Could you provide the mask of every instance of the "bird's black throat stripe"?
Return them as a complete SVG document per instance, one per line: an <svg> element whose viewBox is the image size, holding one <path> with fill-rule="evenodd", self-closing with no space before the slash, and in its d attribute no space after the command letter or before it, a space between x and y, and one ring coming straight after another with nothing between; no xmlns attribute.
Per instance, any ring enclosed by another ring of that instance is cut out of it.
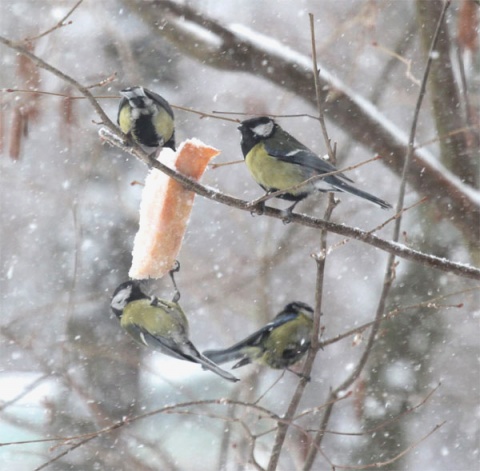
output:
<svg viewBox="0 0 480 471"><path fill-rule="evenodd" d="M157 147L159 144L159 140L153 124L151 115L140 115L138 119L134 122L134 126L132 130L132 133L138 141L149 147Z"/></svg>

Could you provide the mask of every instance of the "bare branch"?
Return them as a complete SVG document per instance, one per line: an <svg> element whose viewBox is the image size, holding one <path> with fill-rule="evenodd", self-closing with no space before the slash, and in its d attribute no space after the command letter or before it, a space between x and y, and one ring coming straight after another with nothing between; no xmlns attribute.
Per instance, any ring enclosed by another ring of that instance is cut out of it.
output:
<svg viewBox="0 0 480 471"><path fill-rule="evenodd" d="M27 38L24 40L27 42L32 42L41 38L51 33L57 29L59 29L72 23L70 22L66 23L66 21L80 5L83 1L84 0L78 0L77 2L67 13L61 20L57 22L58 23L44 32L36 36Z"/></svg>
<svg viewBox="0 0 480 471"><path fill-rule="evenodd" d="M214 201L238 208L247 211L251 211L249 203L204 186L197 182L169 168L152 158L138 146L131 147L125 140L124 136L106 114L88 89L69 76L39 58L19 44L0 36L0 42L22 54L26 55L37 65L70 84L86 97L100 117L103 124L107 127L109 132L101 129L101 134L105 140L138 158L151 167L157 168L196 193ZM467 278L480 279L480 269L467 265L450 261L414 250L396 243L387 241L361 230L299 214L292 214L289 219L293 222L309 227L325 230L356 239L404 259L417 262L433 268L452 273ZM285 212L269 207L265 207L264 215L283 220ZM468 211L464 214L467 219L470 213ZM475 235L474 229L471 234Z"/></svg>
<svg viewBox="0 0 480 471"><path fill-rule="evenodd" d="M420 263L424 265L460 276L480 280L480 269L468 265L450 261L443 258L427 254L411 249L404 245L384 240L366 231L351 227L326 221L301 214L294 213L289 216L290 222L317 229L323 229L347 237L356 239L404 259ZM152 158L137 146L129 147L117 129L116 133L107 132L103 129L99 132L105 140L138 158L148 165L161 171L181 183L188 189L199 195L220 203L246 211L251 211L251 203L234 197L203 185L169 168ZM278 219L284 220L285 216L284 211L266 206L264 210L264 215Z"/></svg>
<svg viewBox="0 0 480 471"><path fill-rule="evenodd" d="M466 110L462 103L458 79L454 73L456 66L452 63L453 59L452 54L455 46L451 43L448 23L444 22L438 38L435 50L436 60L432 63L430 77L432 115L438 135L445 135L453 130L465 127L468 123ZM467 133L452 134L449 139L440 140L440 157L443 164L461 178L465 182L475 187L478 182L478 168L475 164L478 154L478 149L469 148L467 141ZM441 1L420 0L415 2L418 18L422 25L419 31L425 54L432 54L430 44L438 26L435 19L440 15L443 6Z"/></svg>
<svg viewBox="0 0 480 471"><path fill-rule="evenodd" d="M225 27L185 5L168 0L155 0L151 2L155 9L136 8L146 24L150 24L157 34L163 35L186 53L210 66L231 71L251 72L301 96L315 105L315 95L309 58L291 49L286 56L284 46L279 43L278 50L274 49L272 38L268 38L268 50L257 38L262 35L256 31L254 39L243 30ZM324 101L332 90L336 98L329 100L326 115L331 118L354 139L385 158L381 160L397 174L401 174L408 145L408 137L366 100L359 96L321 66L320 87ZM435 159L431 154L422 149L414 149L408 177L409 183L439 209L438 214L456 225L474 248L480 244L475 232L480 224L480 209L475 192ZM195 35L184 27L186 21L193 23L217 36L218 42L209 42L200 34ZM137 5L136 1L130 0L131 5ZM164 27L158 28L159 20Z"/></svg>
<svg viewBox="0 0 480 471"><path fill-rule="evenodd" d="M362 470L366 469L375 468L380 468L389 464L391 464L397 461L402 457L418 446L444 425L447 422L445 421L435 426L428 434L427 434L419 440L410 445L405 449L392 458L388 460L381 462L370 463L365 465L357 466L350 466L334 464L332 463L333 468L336 469Z"/></svg>
<svg viewBox="0 0 480 471"><path fill-rule="evenodd" d="M84 96L85 96L100 117L103 125L104 125L114 133L118 133L118 129L105 113L89 90L74 79L53 66L49 64L31 52L20 44L0 36L0 43L1 43L27 57L35 64L39 67L51 73L74 87Z"/></svg>
<svg viewBox="0 0 480 471"><path fill-rule="evenodd" d="M385 311L387 299L395 278L395 255L390 254L385 273L382 290L377 308L374 322L364 351L356 366L350 375L336 388L330 394L329 399L333 399L351 386L357 379L366 365L371 353ZM407 176L413 153L417 121L425 91L432 58L432 54L429 55L422 80L422 82L413 117L407 153L405 158L401 184L397 206L397 212L400 212L403 208L404 195ZM322 419L320 429L316 435L311 446L305 462L303 470L306 471L310 470L314 462L323 440L334 405L334 403L326 409ZM449 0L446 0L445 4L437 24L437 29L431 44L431 52L434 49L445 14L450 4ZM395 222L393 239L396 243L399 237L401 222L401 216ZM400 454L398 458L404 455Z"/></svg>
<svg viewBox="0 0 480 471"><path fill-rule="evenodd" d="M314 17L313 13L309 13L311 40L311 49L313 69L315 92L318 115L322 132L330 161L335 165L336 158L328 134L325 121L323 109L322 96L320 88L320 80L319 76L320 72L317 61L316 44L315 36Z"/></svg>

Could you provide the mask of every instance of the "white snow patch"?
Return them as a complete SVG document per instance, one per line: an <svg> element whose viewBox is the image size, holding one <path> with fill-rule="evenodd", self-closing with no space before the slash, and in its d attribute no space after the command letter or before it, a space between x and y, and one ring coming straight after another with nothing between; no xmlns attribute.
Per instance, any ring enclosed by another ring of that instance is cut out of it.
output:
<svg viewBox="0 0 480 471"><path fill-rule="evenodd" d="M415 380L414 369L410 363L401 360L394 363L387 368L385 374L386 380L388 385L395 388L408 391L412 391L415 385Z"/></svg>
<svg viewBox="0 0 480 471"><path fill-rule="evenodd" d="M183 30L187 34L190 36L196 36L202 42L213 49L217 49L221 47L223 43L223 41L220 37L209 30L202 27L197 24L184 19L176 21L176 26L179 30Z"/></svg>
<svg viewBox="0 0 480 471"><path fill-rule="evenodd" d="M385 407L376 399L374 397L368 396L365 400L364 404L364 408L366 416L373 418L382 418L385 414Z"/></svg>
<svg viewBox="0 0 480 471"><path fill-rule="evenodd" d="M51 396L57 392L57 388L53 380L46 379L36 384L30 391L26 392L34 383L43 376L43 374L23 372L5 372L0 375L0 384L1 398L3 403L11 401L26 393L26 394L15 402L15 406L24 406L28 405L29 407L36 406L43 408L44 406L43 402L45 398Z"/></svg>
<svg viewBox="0 0 480 471"><path fill-rule="evenodd" d="M280 57L282 60L297 64L300 69L312 70L312 65L311 58L296 51L276 40L266 36L251 29L244 25L238 24L230 24L229 29L239 37L241 41L249 42L259 49L263 50L268 54ZM408 144L408 135L401 129L385 117L383 113L369 101L350 88L339 79L330 73L319 62L320 77L329 83L332 88L338 90L338 92L347 94L363 111L367 115L379 125L384 128L397 141L398 145L406 147ZM417 157L423 160L430 166L443 175L460 192L464 194L476 204L480 206L480 192L465 184L438 161L436 157L425 149L417 149L416 152Z"/></svg>

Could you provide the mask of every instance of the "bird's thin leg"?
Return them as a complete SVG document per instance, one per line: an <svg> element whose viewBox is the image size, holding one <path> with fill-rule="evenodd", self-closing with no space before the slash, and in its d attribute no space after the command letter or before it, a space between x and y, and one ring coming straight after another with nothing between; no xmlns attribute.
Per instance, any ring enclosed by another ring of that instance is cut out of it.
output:
<svg viewBox="0 0 480 471"><path fill-rule="evenodd" d="M269 200L269 195L275 192L275 190L267 190L266 192L263 196L256 199L252 201L247 205L251 208L252 208L250 212L251 212L252 216L257 215L263 215L265 206L265 202Z"/></svg>
<svg viewBox="0 0 480 471"><path fill-rule="evenodd" d="M263 201L261 202L256 203L254 207L250 212L252 216L257 215L261 216L262 215L264 214L265 204Z"/></svg>
<svg viewBox="0 0 480 471"><path fill-rule="evenodd" d="M284 215L283 219L282 220L284 224L288 224L292 221L290 219L292 214L295 207L300 201L299 199L298 201L296 201L290 206L284 210L282 211Z"/></svg>
<svg viewBox="0 0 480 471"><path fill-rule="evenodd" d="M175 293L172 299L172 302L177 303L179 300L181 296L180 292L177 286L174 276L175 273L179 272L180 268L180 263L176 260L175 259L175 264L169 272L175 291Z"/></svg>
<svg viewBox="0 0 480 471"><path fill-rule="evenodd" d="M307 376L301 373L299 373L287 367L286 370L292 373L298 377L298 378L306 380L308 382L312 381L310 376Z"/></svg>

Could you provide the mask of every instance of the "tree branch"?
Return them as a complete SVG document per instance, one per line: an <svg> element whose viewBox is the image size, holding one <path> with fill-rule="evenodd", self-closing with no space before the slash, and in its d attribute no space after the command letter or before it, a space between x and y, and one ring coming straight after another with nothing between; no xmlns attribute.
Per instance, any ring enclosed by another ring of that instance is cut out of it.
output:
<svg viewBox="0 0 480 471"><path fill-rule="evenodd" d="M252 211L249 202L233 197L203 185L169 168L152 158L138 146L131 146L125 141L122 133L109 118L88 89L72 78L30 52L20 44L0 36L0 42L7 46L28 57L38 66L48 71L70 84L85 96L97 113L108 130L101 129L100 134L105 140L131 154L151 167L156 168L181 183L188 189L211 200L231 206L246 211ZM291 222L318 229L323 229L347 237L356 239L404 259L423 264L430 267L468 278L480 279L480 269L464 264L454 262L438 257L420 252L400 244L384 240L366 231L295 213L289 217ZM264 215L278 219L284 220L284 212L270 207L265 207ZM472 236L475 236L477 227L472 232Z"/></svg>
<svg viewBox="0 0 480 471"><path fill-rule="evenodd" d="M480 269L466 264L454 262L409 248L404 245L382 239L367 231L297 213L292 213L289 217L290 222L317 229L323 229L344 236L358 240L395 255L406 260L420 263L424 265L460 276L480 280ZM206 186L168 167L154 159L137 146L131 147L125 143L121 144L118 138L114 140L101 130L102 137L111 143L143 161L148 165L161 171L181 183L188 189L211 200L246 211L251 212L251 203L240 199ZM272 217L283 221L285 217L285 212L265 205L263 216Z"/></svg>
<svg viewBox="0 0 480 471"><path fill-rule="evenodd" d="M333 401L340 394L351 386L358 378L366 365L371 353L385 312L387 300L395 279L395 255L390 253L386 268L383 285L377 308L374 322L371 329L365 349L360 359L351 374L338 386L331 392L327 402L330 403L324 413L319 430L314 439L306 458L303 471L309 471L314 463L318 451L324 438L328 423L335 403ZM407 152L404 161L404 165L397 206L397 212L402 210L409 164L411 164L418 118L425 93L427 81L433 57L432 52L436 44L446 12L450 4L450 0L447 0L444 4L440 17L437 21L437 28L431 44L430 51L423 75L422 82L413 116ZM397 242L400 234L401 220L401 216L395 222L393 238Z"/></svg>
<svg viewBox="0 0 480 471"><path fill-rule="evenodd" d="M243 27L228 28L188 7L169 0L153 0L148 6L135 0L127 0L134 11L141 15L144 21L152 27L157 34L163 35L185 53L210 66L231 71L249 72L272 82L302 97L315 106L315 91L309 58L280 44L276 45L273 39L256 32ZM350 89L321 65L320 88L324 102L328 102L324 113L354 139L385 158L381 160L400 176L408 144L408 137L376 109L373 105ZM477 194L423 149L415 149L408 177L409 184L436 205L441 216L455 224L473 247L478 247L479 241L476 232L480 224L480 209ZM212 38L207 38L187 26L192 23L211 33ZM335 98L328 101L328 96L334 91ZM157 27L160 21L162 28Z"/></svg>
<svg viewBox="0 0 480 471"><path fill-rule="evenodd" d="M437 136L447 135L453 130L465 128L468 123L466 119L467 115L465 106L462 106L458 82L455 77L451 54L456 46L452 46L446 21L441 29L435 52L437 56L433 63L429 81L431 92L432 115L435 121ZM474 151L477 155L479 149L475 152L474 147L467 144L467 131L459 133L450 134L449 138L440 141L441 161L452 171L463 180L474 187L478 182L478 168L475 163ZM418 17L422 26L419 30L426 55L429 51L429 46L436 29L436 20L442 11L442 1L418 0L415 4Z"/></svg>

